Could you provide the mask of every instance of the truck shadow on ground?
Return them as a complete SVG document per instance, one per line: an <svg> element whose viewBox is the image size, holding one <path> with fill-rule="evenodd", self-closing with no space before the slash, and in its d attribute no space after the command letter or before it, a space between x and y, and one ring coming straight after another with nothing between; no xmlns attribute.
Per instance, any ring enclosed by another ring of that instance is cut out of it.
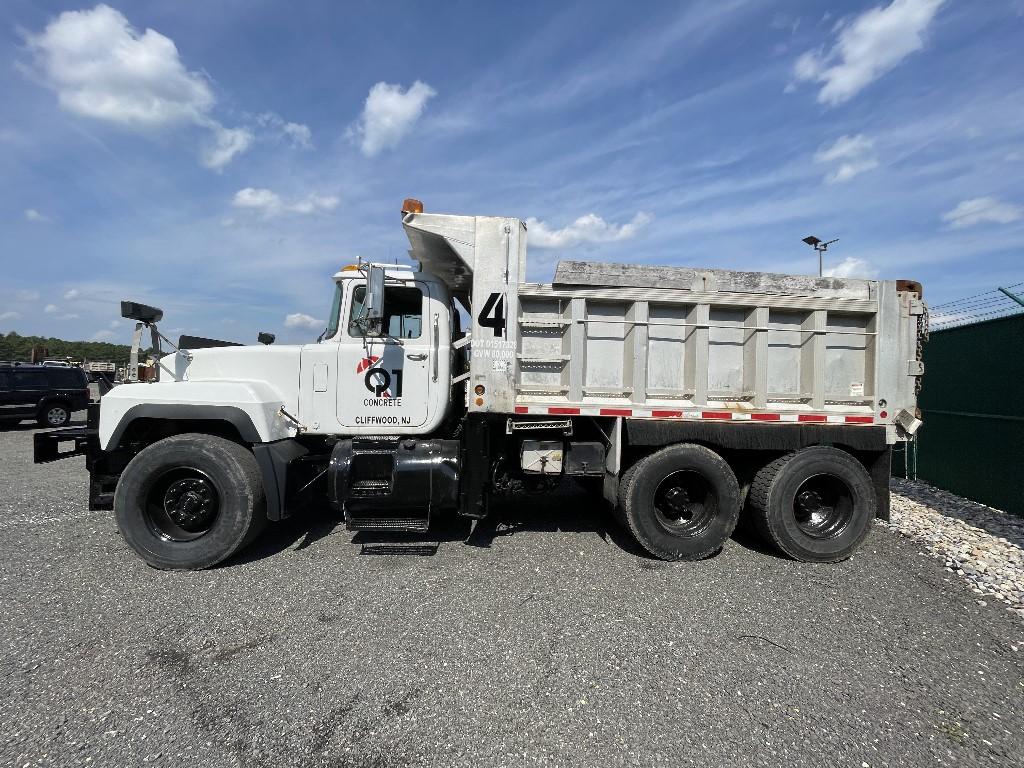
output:
<svg viewBox="0 0 1024 768"><path fill-rule="evenodd" d="M619 525L606 502L585 494L558 494L548 497L527 497L504 499L495 504L490 515L483 520L470 520L449 512L437 517L426 532L360 531L346 532L341 514L329 508L302 510L286 520L274 524L250 547L225 561L220 567L233 567L271 557L287 550L303 551L332 535L351 536L350 544L359 547L360 556L390 556L429 557L437 554L442 543L461 542L468 546L487 549L503 537L535 533L570 533L588 536L597 535L605 542L641 559L654 569L662 563L640 547L630 534ZM773 557L779 557L774 549L765 545L743 518L732 538L735 543L748 550Z"/></svg>

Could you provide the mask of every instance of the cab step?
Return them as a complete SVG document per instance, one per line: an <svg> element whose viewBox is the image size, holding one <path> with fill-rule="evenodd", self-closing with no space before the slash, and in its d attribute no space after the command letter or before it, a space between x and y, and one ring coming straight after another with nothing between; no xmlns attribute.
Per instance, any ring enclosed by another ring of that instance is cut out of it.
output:
<svg viewBox="0 0 1024 768"><path fill-rule="evenodd" d="M429 519L425 517L368 516L360 517L349 516L346 520L346 529L352 531L361 531L366 530L375 531L426 532L429 528Z"/></svg>

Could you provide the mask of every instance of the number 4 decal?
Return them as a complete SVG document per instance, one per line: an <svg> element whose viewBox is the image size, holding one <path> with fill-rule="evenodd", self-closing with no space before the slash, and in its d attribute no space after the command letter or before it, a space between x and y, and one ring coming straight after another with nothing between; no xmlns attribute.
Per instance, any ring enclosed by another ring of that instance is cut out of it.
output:
<svg viewBox="0 0 1024 768"><path fill-rule="evenodd" d="M504 295L497 292L492 292L488 297L477 319L480 326L485 327L493 328L495 337L503 337L506 326L505 310L504 305Z"/></svg>

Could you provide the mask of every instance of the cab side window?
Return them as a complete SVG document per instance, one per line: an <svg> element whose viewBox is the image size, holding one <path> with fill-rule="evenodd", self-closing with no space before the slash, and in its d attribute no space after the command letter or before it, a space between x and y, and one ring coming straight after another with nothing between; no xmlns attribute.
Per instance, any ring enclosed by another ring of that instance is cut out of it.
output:
<svg viewBox="0 0 1024 768"><path fill-rule="evenodd" d="M384 293L384 313L382 325L382 333L372 335L400 339L419 339L422 332L422 316L423 294L419 288L400 286L387 286ZM358 322L365 312L365 286L357 286L354 291L348 327L349 337L361 338L365 335Z"/></svg>

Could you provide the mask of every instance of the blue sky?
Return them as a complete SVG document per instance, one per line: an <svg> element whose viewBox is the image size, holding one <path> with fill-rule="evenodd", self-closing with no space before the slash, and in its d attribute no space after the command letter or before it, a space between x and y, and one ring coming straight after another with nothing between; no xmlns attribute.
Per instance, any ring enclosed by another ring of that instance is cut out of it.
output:
<svg viewBox="0 0 1024 768"><path fill-rule="evenodd" d="M1024 280L1024 3L1019 0L852 2L581 3L391 2L118 2L102 5L6 0L0 12L0 179L0 330L127 342L130 324L118 318L118 299L129 297L162 306L167 330L249 341L263 328L293 342L315 338L327 309L332 271L361 255L376 260L404 259L407 244L397 216L403 197L419 197L430 211L518 216L530 220L530 278L549 279L559 258L817 273L816 254L799 241L807 234L841 238L827 258L839 275L919 279L933 304Z"/></svg>

